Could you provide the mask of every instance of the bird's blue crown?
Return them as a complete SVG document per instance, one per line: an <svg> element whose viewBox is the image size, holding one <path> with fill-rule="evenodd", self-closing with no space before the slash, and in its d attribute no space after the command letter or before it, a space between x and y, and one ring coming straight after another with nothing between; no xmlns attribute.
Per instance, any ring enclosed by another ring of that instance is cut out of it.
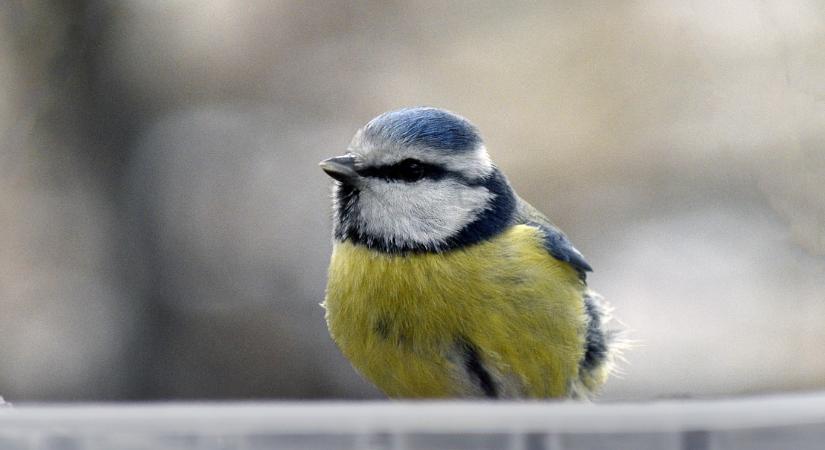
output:
<svg viewBox="0 0 825 450"><path fill-rule="evenodd" d="M474 150L482 141L477 129L467 120L457 115L444 110L430 107L416 107L387 112L377 117L368 123L364 129L364 137L373 140L380 140L404 146L418 146L455 152L462 152Z"/></svg>

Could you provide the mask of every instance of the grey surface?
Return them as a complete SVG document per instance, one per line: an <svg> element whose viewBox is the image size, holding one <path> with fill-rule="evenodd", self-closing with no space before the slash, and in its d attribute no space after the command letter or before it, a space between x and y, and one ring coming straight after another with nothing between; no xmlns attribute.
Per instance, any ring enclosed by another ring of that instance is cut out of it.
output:
<svg viewBox="0 0 825 450"><path fill-rule="evenodd" d="M825 440L825 393L714 400L678 400L642 403L588 404L577 403L401 402L233 403L173 403L57 405L21 405L0 410L0 448L5 449L297 449L377 449L400 450L433 449L469 449L562 450L603 448L618 449L760 449L783 448L806 449L820 448Z"/></svg>

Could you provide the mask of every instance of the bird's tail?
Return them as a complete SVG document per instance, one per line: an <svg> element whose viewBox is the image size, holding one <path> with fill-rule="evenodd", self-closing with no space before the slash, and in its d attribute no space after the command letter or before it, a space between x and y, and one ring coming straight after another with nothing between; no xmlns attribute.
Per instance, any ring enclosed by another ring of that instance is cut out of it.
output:
<svg viewBox="0 0 825 450"><path fill-rule="evenodd" d="M584 296L587 329L585 340L585 353L579 365L579 377L571 383L570 397L587 399L594 396L610 375L621 374L620 363L625 361L622 355L624 350L632 346L632 342L628 337L627 328L612 317L613 308L603 297L594 291L588 290Z"/></svg>

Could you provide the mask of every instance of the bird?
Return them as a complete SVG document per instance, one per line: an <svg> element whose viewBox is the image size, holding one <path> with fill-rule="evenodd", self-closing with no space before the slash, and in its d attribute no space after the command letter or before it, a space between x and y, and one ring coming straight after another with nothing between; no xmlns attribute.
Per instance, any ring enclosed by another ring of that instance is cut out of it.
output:
<svg viewBox="0 0 825 450"><path fill-rule="evenodd" d="M478 129L470 121L450 111L433 107L409 107L380 114L357 131L344 154L320 161L320 168L332 178L333 245L323 306L330 336L358 372L391 398L412 399L480 398L484 399L591 399L611 374L619 346L619 332L610 326L611 307L601 296L588 288L586 278L592 267L559 228L516 193L504 174L491 160Z"/></svg>

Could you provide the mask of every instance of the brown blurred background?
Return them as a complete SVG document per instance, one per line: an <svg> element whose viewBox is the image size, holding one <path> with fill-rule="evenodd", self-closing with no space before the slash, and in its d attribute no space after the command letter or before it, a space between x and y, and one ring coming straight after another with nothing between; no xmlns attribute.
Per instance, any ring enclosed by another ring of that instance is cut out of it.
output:
<svg viewBox="0 0 825 450"><path fill-rule="evenodd" d="M52 400L210 398L368 398L381 396L358 377L328 339L321 307L330 242L329 182L315 163L343 151L357 127L386 109L431 104L463 114L480 126L492 155L524 197L549 214L570 236L596 269L590 284L608 298L640 344L626 355L622 376L608 383L603 399L707 396L825 388L825 33L825 3L813 0L474 2L373 2L184 0L166 2L9 0L0 4L0 394L12 401Z"/></svg>

